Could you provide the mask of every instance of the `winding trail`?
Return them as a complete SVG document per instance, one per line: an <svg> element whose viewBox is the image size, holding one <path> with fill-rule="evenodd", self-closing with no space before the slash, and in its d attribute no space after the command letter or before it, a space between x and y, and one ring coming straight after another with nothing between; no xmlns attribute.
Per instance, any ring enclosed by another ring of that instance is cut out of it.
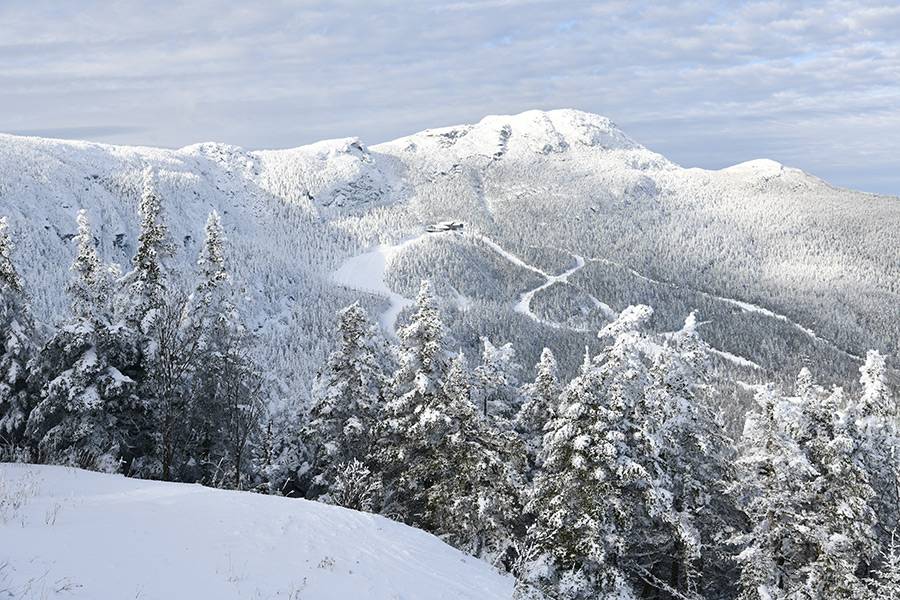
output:
<svg viewBox="0 0 900 600"><path fill-rule="evenodd" d="M334 282L346 288L371 293L386 298L390 304L379 316L379 323L386 332L396 336L396 322L399 315L405 307L412 305L413 301L391 290L385 280L387 269L399 253L429 235L440 235L436 234L423 233L392 245L382 244L369 251L346 259L337 270L332 273L331 278Z"/></svg>
<svg viewBox="0 0 900 600"><path fill-rule="evenodd" d="M413 304L413 300L399 294L390 289L385 280L386 272L392 262L400 253L428 236L447 235L451 232L426 232L394 244L382 244L366 252L346 259L331 277L334 282L347 288L374 294L388 299L388 307L380 313L378 320L382 329L392 336L396 336L396 322L403 309ZM592 329L577 328L542 318L531 309L531 302L537 293L559 283L568 283L569 278L583 268L587 262L603 262L629 271L633 276L652 283L669 287L677 287L672 283L651 279L632 269L608 259L587 258L569 251L576 262L572 267L557 275L550 274L540 268L530 264L501 246L494 240L484 234L467 234L473 239L479 240L510 263L539 275L545 279L541 285L523 292L514 306L514 311L527 317L537 323L550 328L567 330L580 333L593 333ZM786 317L752 304L699 291L692 291L714 299L733 304L748 312L756 312L788 322L817 340L828 342L810 330L795 323ZM758 370L763 369L760 365L743 357L710 347L710 351L721 358L737 365ZM608 318L613 319L618 315L612 308L588 293L591 302Z"/></svg>
<svg viewBox="0 0 900 600"><path fill-rule="evenodd" d="M586 265L585 257L572 252L568 252L575 260L575 265L569 269L558 275L552 275L543 270L528 263L503 248L493 240L482 234L473 236L482 241L496 252L514 264L540 275L545 278L545 282L535 288L523 292L514 308L515 311L526 316L539 324L556 329L563 329L583 333L594 332L590 329L573 327L557 322L548 320L539 316L532 310L531 305L532 300L537 293L559 283L568 283L568 279ZM592 295L587 294L596 309L600 309L607 318L615 318L616 314L610 307Z"/></svg>
<svg viewBox="0 0 900 600"><path fill-rule="evenodd" d="M653 279L625 265L606 258L589 258L588 262L597 262L611 265L626 270L637 278L648 282L666 287L685 289L711 299L734 305L745 312L756 313L785 322L808 336L813 340L823 343L832 349L852 359L861 362L865 360L860 356L842 349L830 340L819 335L811 329L804 326L788 317L761 306L731 298L719 296L704 291L677 285L671 282ZM755 364L742 359L749 363Z"/></svg>
<svg viewBox="0 0 900 600"><path fill-rule="evenodd" d="M399 294L390 289L385 280L386 272L397 255L416 243L429 236L445 235L451 232L427 232L406 239L396 244L382 244L370 250L346 259L331 276L332 281L346 288L378 295L388 300L388 306L379 316L378 321L382 328L391 335L396 335L396 322L403 309L413 304L413 300ZM471 233L470 237L481 241L492 250L516 266L528 270L545 278L544 284L522 293L513 310L545 326L576 331L589 331L575 328L541 318L531 310L531 302L536 293L558 283L566 283L569 277L585 266L586 262L582 256L572 253L575 260L575 265L559 275L554 275L526 262L519 257L505 249L487 235ZM606 313L614 313L609 307L590 295L591 302Z"/></svg>

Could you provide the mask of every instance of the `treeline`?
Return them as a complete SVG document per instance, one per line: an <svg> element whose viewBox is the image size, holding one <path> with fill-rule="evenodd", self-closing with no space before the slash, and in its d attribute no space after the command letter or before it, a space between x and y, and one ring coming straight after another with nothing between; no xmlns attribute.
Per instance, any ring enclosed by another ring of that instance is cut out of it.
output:
<svg viewBox="0 0 900 600"><path fill-rule="evenodd" d="M131 270L125 274L101 261L85 211L78 213L77 254L71 268L69 316L40 344L22 282L11 259L12 244L4 218L0 223L0 323L4 343L0 357L0 442L8 458L63 464L142 477L241 487L251 459L249 448L257 435L263 409L262 378L250 354L252 346L235 304L237 295L225 266L225 240L219 216L213 211L206 224L206 238L196 264L193 289L181 289L164 265L172 251L151 172L147 171L139 207L141 226Z"/></svg>
<svg viewBox="0 0 900 600"><path fill-rule="evenodd" d="M840 388L822 389L804 369L791 390L760 386L740 440L731 440L713 407L721 405L706 379L708 352L691 314L676 334L649 333L650 307L630 306L599 332L602 352L587 352L573 379L561 382L553 352L543 350L532 381L522 382L513 347L483 341L483 354L475 366L452 343L429 283L421 285L412 314L394 342L384 340L359 304L339 311L337 348L320 368L309 407L285 418L265 412L266 382L252 357L255 340L242 323L226 262L226 243L217 214L210 215L192 286L183 290L164 266L169 247L158 198L148 173L140 205L141 229L131 271L123 275L100 262L85 214L79 215L78 252L72 268L70 316L39 344L23 286L12 261L10 235L0 229L0 334L0 433L12 458L310 498L385 515L428 531L516 576L518 597L566 599L613 598L695 599L882 598L900 595L900 555L893 536L900 520L900 483L896 400L886 385L884 356L871 351L861 371L861 393L848 398Z"/></svg>

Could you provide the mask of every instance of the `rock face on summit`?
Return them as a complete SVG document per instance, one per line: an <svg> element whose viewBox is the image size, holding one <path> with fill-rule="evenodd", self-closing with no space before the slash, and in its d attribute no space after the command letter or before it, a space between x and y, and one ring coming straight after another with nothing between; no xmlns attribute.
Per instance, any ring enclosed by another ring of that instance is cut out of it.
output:
<svg viewBox="0 0 900 600"><path fill-rule="evenodd" d="M143 168L153 167L176 251L171 261L188 269L196 259L207 212L218 209L229 236L233 271L246 292L247 317L267 338L262 351L287 394L308 388L315 362L329 348L335 310L355 300L378 312L391 300L335 281L332 275L345 261L380 246L402 248L386 265L385 284L395 296L409 298L422 277L432 278L458 346L474 351L478 331L488 331L497 342L514 341L523 363L532 365L544 344L558 353L561 364L572 364L611 315L636 302L654 305L654 328L676 329L691 310L698 309L703 337L721 353L723 369L739 370L748 382L763 374L793 378L805 359L826 370L818 378L853 379L858 357L871 347L896 355L900 329L896 313L900 278L900 200L838 189L812 176L768 160L755 160L718 171L683 168L635 142L604 117L568 109L485 117L478 124L432 129L371 147L356 139L331 140L289 150L251 151L212 142L174 150L124 147L0 135L0 214L8 216L18 244L15 252L40 321L52 325L66 308L65 285L74 251L75 213L84 207L95 224L101 256L128 268L137 232L137 205ZM446 220L465 223L464 230L435 233L415 244L397 245ZM558 275L572 270L578 256L586 263L564 280L549 286L539 273ZM514 310L524 293L538 289L530 298L530 314Z"/></svg>

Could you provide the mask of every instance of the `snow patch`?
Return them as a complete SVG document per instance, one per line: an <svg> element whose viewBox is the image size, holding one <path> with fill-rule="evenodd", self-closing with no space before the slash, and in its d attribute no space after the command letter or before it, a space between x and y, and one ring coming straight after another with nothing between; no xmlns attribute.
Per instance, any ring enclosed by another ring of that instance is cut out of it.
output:
<svg viewBox="0 0 900 600"><path fill-rule="evenodd" d="M10 489L28 489L26 501L12 520L0 523L4 567L3 584L17 597L65 598L71 600L119 600L123 598L215 598L219 600L243 600L251 598L301 598L313 600L424 598L439 600L508 600L513 594L514 580L495 571L486 563L459 552L431 535L382 517L304 500L206 488L202 486L139 480L60 467L0 463L0 479L10 483Z"/></svg>
<svg viewBox="0 0 900 600"><path fill-rule="evenodd" d="M397 255L429 234L422 234L392 245L382 244L367 252L349 258L331 275L334 282L347 288L370 293L386 298L389 303L388 308L379 315L379 323L386 332L396 335L396 321L404 308L413 304L413 300L405 297L391 290L385 280L387 270Z"/></svg>

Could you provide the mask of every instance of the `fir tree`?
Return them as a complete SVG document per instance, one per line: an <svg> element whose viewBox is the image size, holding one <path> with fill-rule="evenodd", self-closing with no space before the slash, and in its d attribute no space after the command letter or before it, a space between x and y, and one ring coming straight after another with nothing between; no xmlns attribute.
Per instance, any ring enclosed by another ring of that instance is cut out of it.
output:
<svg viewBox="0 0 900 600"><path fill-rule="evenodd" d="M385 480L387 509L388 514L410 521L418 517L422 512L420 488L423 484L410 475L410 466L420 458L422 443L415 431L419 419L430 417L429 407L442 391L442 384L446 369L447 352L443 345L444 328L428 281L422 281L418 295L414 312L408 324L398 332L401 343L399 365L390 382L389 398L384 407L384 419L379 436L377 458Z"/></svg>
<svg viewBox="0 0 900 600"><path fill-rule="evenodd" d="M478 416L471 397L470 375L464 356L460 352L452 361L442 387L442 393L431 396L429 405L414 425L413 436L423 441L409 477L416 481L423 496L424 511L422 522L426 529L444 537L453 545L477 556L502 557L510 543L514 525L521 512L520 497L522 463L520 443L514 434L501 432Z"/></svg>
<svg viewBox="0 0 900 600"><path fill-rule="evenodd" d="M824 394L802 378L797 390L802 393L798 442L816 471L806 492L812 500L816 517L814 556L810 563L802 569L804 598L857 599L865 595L866 586L856 575L869 564L877 557L877 544L875 540L875 515L870 505L874 495L866 472L857 461L858 439L855 422L841 412L842 394L839 388L830 394Z"/></svg>
<svg viewBox="0 0 900 600"><path fill-rule="evenodd" d="M497 347L487 337L483 337L482 363L475 369L476 387L476 399L484 418L491 417L506 429L520 407L520 399L518 393L518 372L522 369L515 361L515 351L510 343Z"/></svg>
<svg viewBox="0 0 900 600"><path fill-rule="evenodd" d="M8 225L6 216L0 219L0 446L5 445L19 446L23 441L23 436L31 405L27 383L29 362L36 352L34 326L22 281L12 261L13 242L7 230Z"/></svg>
<svg viewBox="0 0 900 600"><path fill-rule="evenodd" d="M150 325L144 321L153 317L153 311L161 306L163 302L166 285L161 260L171 252L167 241L168 231L163 218L160 196L155 187L155 174L149 166L143 173L143 181L141 197L139 202L140 230L136 252L133 258L133 271L129 278L132 309L129 316L143 327L146 332Z"/></svg>
<svg viewBox="0 0 900 600"><path fill-rule="evenodd" d="M644 418L654 422L660 442L658 462L661 479L671 494L670 528L673 532L669 547L663 546L670 559L659 559L657 576L675 590L689 594L706 591L726 590L731 587L735 570L727 540L740 529L740 515L728 490L734 478L733 466L734 454L732 444L724 432L724 425L710 407L707 393L708 347L696 331L696 315L691 313L680 331L667 337L666 344L656 349L650 370L650 385L646 393Z"/></svg>
<svg viewBox="0 0 900 600"><path fill-rule="evenodd" d="M875 556L874 524L875 517L870 505L873 494L864 469L858 464L855 422L840 410L841 390L829 394L814 384L805 370L800 375L796 389L802 396L782 399L770 387L758 394L760 410L748 417L744 438L744 451L740 461L745 508L753 528L745 538L747 545L738 557L743 569L741 580L741 597L749 599L786 598L857 598L866 594L865 585L857 576Z"/></svg>
<svg viewBox="0 0 900 600"><path fill-rule="evenodd" d="M671 494L658 486L659 478L655 463L658 453L654 433L643 419L644 391L649 381L641 353L644 340L639 328L653 312L647 307L639 306L626 309L619 318L601 331L601 337L611 337L613 341L603 354L583 366L582 371L564 390L554 417L547 426L542 457L543 466L535 481L528 509L537 517L529 535L543 548L551 566L539 583L556 597L587 598L599 595L631 594L628 574L638 581L649 576L649 567L637 556L660 541L663 521L674 522L667 500Z"/></svg>
<svg viewBox="0 0 900 600"><path fill-rule="evenodd" d="M36 444L43 460L109 471L128 468L133 460L136 441L144 436L146 406L136 397L136 381L129 376L139 359L134 337L115 316L111 296L111 271L101 264L86 215L83 210L78 216L78 251L71 268L73 275L68 289L71 302L71 317L55 333L36 359L32 380L39 393L39 400L28 422L28 435Z"/></svg>
<svg viewBox="0 0 900 600"><path fill-rule="evenodd" d="M191 429L185 452L187 461L198 466L200 472L194 476L202 481L223 485L226 479L231 486L242 488L244 476L250 465L248 451L260 432L259 423L263 408L263 399L261 394L262 378L252 357L252 341L236 306L235 291L226 263L226 239L219 215L213 210L206 223L204 244L197 262L199 280L188 308L190 324L184 338L197 345L193 355L193 364L187 366L192 382L190 399Z"/></svg>
<svg viewBox="0 0 900 600"><path fill-rule="evenodd" d="M883 545L888 544L893 533L900 525L900 492L896 484L897 462L900 457L900 433L897 428L897 413L895 404L887 385L885 358L875 350L868 352L865 362L860 368L862 392L858 398L849 402L847 417L853 421L855 435L858 439L860 460L868 475L870 483L875 493L872 504L878 519L878 536Z"/></svg>
<svg viewBox="0 0 900 600"><path fill-rule="evenodd" d="M535 380L522 389L523 404L516 418L516 429L523 438L530 466L533 469L539 467L539 463L545 426L553 416L561 389L558 376L558 368L556 359L550 349L544 348L541 353L539 362L535 367Z"/></svg>
<svg viewBox="0 0 900 600"><path fill-rule="evenodd" d="M879 600L900 600L900 548L895 535L892 535L886 551L882 552L881 566L870 583L872 598Z"/></svg>
<svg viewBox="0 0 900 600"><path fill-rule="evenodd" d="M313 393L314 402L305 434L308 444L314 451L313 467L316 479L317 493L327 493L335 479L338 471L354 461L364 464L370 460L381 414L387 377L385 372L386 360L374 327L357 302L338 313L340 342L339 348L330 355L323 371L317 379Z"/></svg>

